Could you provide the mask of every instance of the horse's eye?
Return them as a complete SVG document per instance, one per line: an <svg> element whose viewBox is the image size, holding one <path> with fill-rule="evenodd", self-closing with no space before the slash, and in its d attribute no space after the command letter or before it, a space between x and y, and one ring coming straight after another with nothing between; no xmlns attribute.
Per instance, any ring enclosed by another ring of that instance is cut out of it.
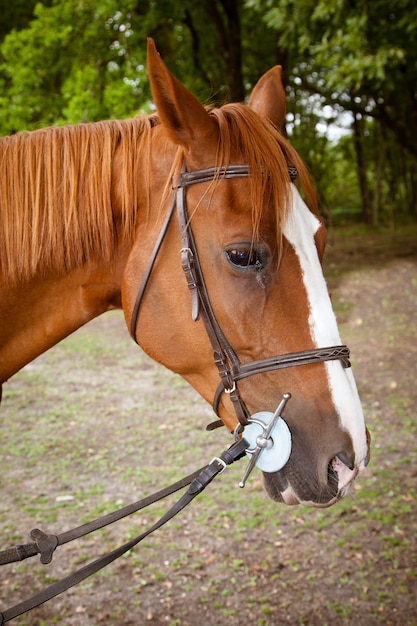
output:
<svg viewBox="0 0 417 626"><path fill-rule="evenodd" d="M234 247L226 250L226 255L229 261L235 266L239 268L260 270L263 268L263 264L259 254L255 248L251 247Z"/></svg>

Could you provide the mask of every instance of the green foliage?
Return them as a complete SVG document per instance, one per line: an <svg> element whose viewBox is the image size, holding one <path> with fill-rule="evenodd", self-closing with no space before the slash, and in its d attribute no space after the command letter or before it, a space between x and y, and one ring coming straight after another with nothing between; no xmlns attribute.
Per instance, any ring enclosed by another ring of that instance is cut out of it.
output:
<svg viewBox="0 0 417 626"><path fill-rule="evenodd" d="M63 0L48 7L38 3L35 9L35 18L26 29L9 33L2 44L1 50L3 58L1 69L7 89L0 98L0 128L7 133L22 129L51 124L58 124L132 115L144 100L142 84L145 74L145 56L143 50L132 50L130 25L127 14L132 2L125 0L122 4L113 0L106 0L99 3L89 1Z"/></svg>
<svg viewBox="0 0 417 626"><path fill-rule="evenodd" d="M351 112L355 119L353 159L349 166L356 171L359 182L357 204L362 204L363 218L376 225L382 218L392 220L395 212L410 213L415 217L417 210L417 117L416 94L417 74L417 50L415 43L417 32L417 7L413 0L402 0L394 5L386 0L359 0L353 4L335 0L282 0L278 3L268 0L247 0L246 5L256 10L271 30L278 34L280 46L285 48L290 62L289 84L305 102L313 96L336 110ZM320 187L321 195L329 197L329 190Z"/></svg>
<svg viewBox="0 0 417 626"><path fill-rule="evenodd" d="M403 0L394 6L385 0L360 1L351 4L334 0L283 0L277 5L269 0L248 0L246 5L257 9L269 27L278 32L281 44L289 50L300 67L302 62L321 75L325 72L326 80L325 89L329 92L334 89L340 94L341 90L359 93L363 87L368 86L375 90L386 86L387 81L394 85L392 74L399 68L403 71L408 60L411 64L416 57L415 47L412 39L417 31L417 9L413 0ZM417 71L414 66L413 73Z"/></svg>
<svg viewBox="0 0 417 626"><path fill-rule="evenodd" d="M288 103L288 133L313 173L324 212L329 216L359 216L374 224L417 213L417 112L416 97L417 71L417 6L413 0L400 0L394 5L386 0L360 0L352 4L335 0L215 0L193 1L156 0L151 3L140 0L45 0L41 2L18 0L4 9L0 26L0 135L47 125L128 117L151 108L148 80L146 74L146 37L152 36L169 68L202 102L220 104L228 100L243 100L260 76L275 63L282 63ZM351 135L335 144L325 132L327 124L337 123L342 113L351 125Z"/></svg>

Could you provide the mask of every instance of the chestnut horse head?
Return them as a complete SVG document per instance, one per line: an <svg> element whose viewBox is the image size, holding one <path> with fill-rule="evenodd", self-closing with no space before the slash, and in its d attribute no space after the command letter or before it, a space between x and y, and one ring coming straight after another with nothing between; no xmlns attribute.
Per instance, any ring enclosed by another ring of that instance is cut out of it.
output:
<svg viewBox="0 0 417 626"><path fill-rule="evenodd" d="M321 268L326 236L324 224L306 205L289 175L297 172L307 200L314 209L314 197L301 159L280 133L285 113L285 99L278 66L265 74L254 88L248 104L231 104L209 111L170 73L149 40L148 68L157 114L147 117L43 130L0 140L2 167L0 186L1 225L0 384L33 358L95 316L112 308L123 307L127 325L142 348L154 359L184 377L214 407L229 430L262 410L274 414L284 392L292 394L283 414L291 434L292 446L288 461L280 470L264 472L266 489L271 497L283 502L326 506L343 496L352 480L365 466L369 455L366 431L355 383L341 342Z"/></svg>

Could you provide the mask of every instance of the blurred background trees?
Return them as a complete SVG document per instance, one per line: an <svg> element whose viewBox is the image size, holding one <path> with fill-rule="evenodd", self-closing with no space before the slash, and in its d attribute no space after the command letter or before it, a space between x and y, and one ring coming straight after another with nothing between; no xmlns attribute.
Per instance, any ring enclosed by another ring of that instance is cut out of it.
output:
<svg viewBox="0 0 417 626"><path fill-rule="evenodd" d="M417 5L414 0L282 0L155 0L151 2L140 0L16 0L12 3L1 0L0 45L0 135L48 125L128 117L152 108L146 72L146 36L151 36L171 70L202 102L220 104L244 99L260 75L276 63L282 64L288 102L286 132L310 168L318 190L324 215L335 224L358 219L374 227L417 218Z"/></svg>

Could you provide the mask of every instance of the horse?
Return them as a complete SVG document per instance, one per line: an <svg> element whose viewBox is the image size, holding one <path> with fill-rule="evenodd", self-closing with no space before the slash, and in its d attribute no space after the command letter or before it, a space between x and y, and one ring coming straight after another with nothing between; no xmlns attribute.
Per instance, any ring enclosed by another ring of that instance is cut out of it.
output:
<svg viewBox="0 0 417 626"><path fill-rule="evenodd" d="M132 118L54 127L15 134L0 139L0 336L0 385L28 363L98 315L120 307L133 338L150 357L184 378L207 401L212 403L222 423L239 438L260 413L276 414L284 393L285 420L291 439L291 450L282 467L263 472L265 488L270 497L279 502L325 508L343 497L369 461L369 438L346 347L342 345L322 269L327 229L318 215L313 188L302 160L283 134L286 104L279 65L267 71L255 85L247 103L230 103L217 108L206 107L167 69L152 40L148 40L148 72L156 113Z"/></svg>

